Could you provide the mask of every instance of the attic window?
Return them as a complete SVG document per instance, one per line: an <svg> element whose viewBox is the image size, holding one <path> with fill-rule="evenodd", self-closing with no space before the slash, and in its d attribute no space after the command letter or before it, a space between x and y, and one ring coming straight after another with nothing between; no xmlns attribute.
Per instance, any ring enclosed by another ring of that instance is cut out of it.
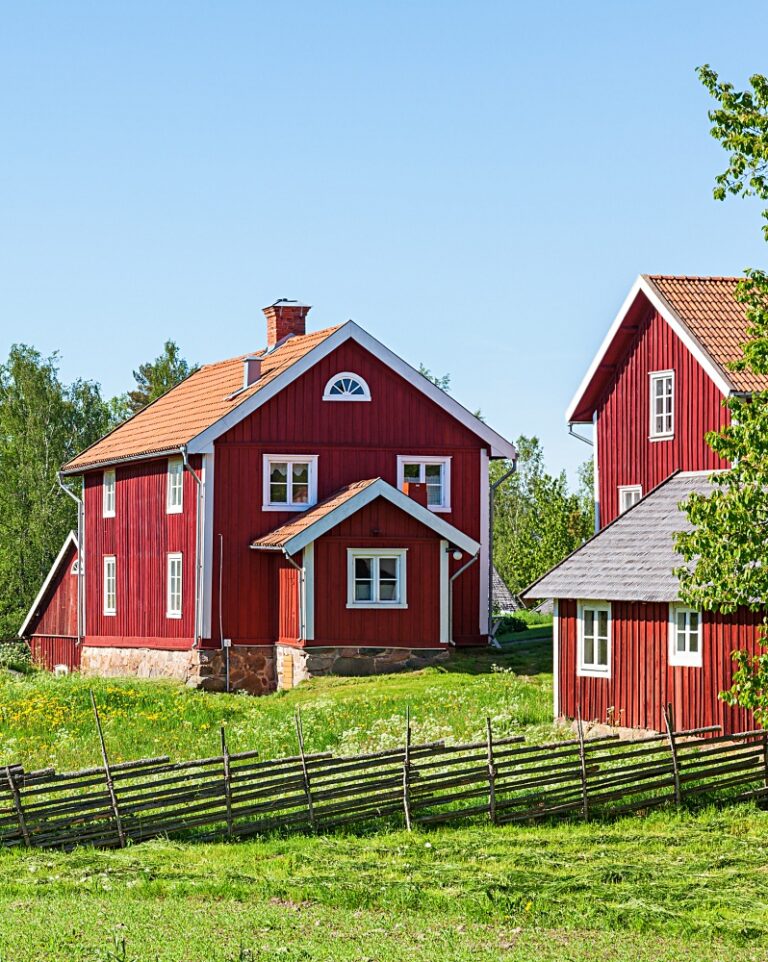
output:
<svg viewBox="0 0 768 962"><path fill-rule="evenodd" d="M332 377L326 384L322 400L331 401L371 401L371 395L369 387L363 378L353 372L340 372Z"/></svg>

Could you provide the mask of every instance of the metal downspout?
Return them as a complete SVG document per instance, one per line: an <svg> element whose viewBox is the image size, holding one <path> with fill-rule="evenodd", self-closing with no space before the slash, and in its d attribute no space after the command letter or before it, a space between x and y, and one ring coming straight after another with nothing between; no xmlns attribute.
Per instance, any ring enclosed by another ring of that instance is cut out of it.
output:
<svg viewBox="0 0 768 962"><path fill-rule="evenodd" d="M200 599L202 575L200 544L200 530L202 491L203 483L189 463L186 445L182 445L179 450L182 457L184 467L193 477L197 486L195 536L195 581L194 638L193 648L199 647L202 635L200 612Z"/></svg>
<svg viewBox="0 0 768 962"><path fill-rule="evenodd" d="M453 637L453 589L454 583L460 575L466 571L469 567L477 561L480 555L480 550L475 555L452 575L449 580L449 618L448 622L449 630L449 644L455 646L455 641Z"/></svg>
<svg viewBox="0 0 768 962"><path fill-rule="evenodd" d="M489 496L490 501L489 508L489 559L488 582L489 587L488 598L488 626L489 644L492 644L493 608L493 584L494 550L495 497L497 489L517 471L517 463L515 459L512 463L512 467L498 479L490 485Z"/></svg>
<svg viewBox="0 0 768 962"><path fill-rule="evenodd" d="M77 546L78 568L77 615L77 645L81 645L85 632L84 606L85 598L85 587L84 583L85 569L84 526L83 522L84 506L83 498L76 495L65 485L62 479L62 472L57 472L56 477L57 483L63 492L73 499L77 505Z"/></svg>

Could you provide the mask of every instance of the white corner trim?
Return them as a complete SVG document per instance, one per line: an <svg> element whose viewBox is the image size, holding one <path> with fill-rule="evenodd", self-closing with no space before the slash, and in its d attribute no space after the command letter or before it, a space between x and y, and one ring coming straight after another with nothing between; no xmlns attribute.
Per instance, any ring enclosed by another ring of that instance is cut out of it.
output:
<svg viewBox="0 0 768 962"><path fill-rule="evenodd" d="M23 637L30 623L34 617L50 585L57 573L70 546L73 545L78 553L78 561L79 559L79 547L76 533L71 530L66 537L63 544L30 608L18 632L18 637Z"/></svg>
<svg viewBox="0 0 768 962"><path fill-rule="evenodd" d="M371 393L370 388L367 382L363 377L356 373L348 371L341 371L331 377L326 384L323 393L322 400L333 402L371 402ZM357 381L364 391L364 395L333 395L330 393L332 388L337 381L344 378Z"/></svg>
<svg viewBox="0 0 768 962"><path fill-rule="evenodd" d="M694 337L684 322L646 277L640 275L635 281L600 346L566 411L566 423L573 423L573 416L583 396L601 364L627 313L641 291L660 315L667 323L704 370L723 395L727 397L734 389L721 370Z"/></svg>
<svg viewBox="0 0 768 962"><path fill-rule="evenodd" d="M416 454L411 455L397 455L397 489L402 491L405 483L404 474L404 467L405 463L422 465L433 464L443 464L443 504L437 505L426 505L430 511L441 513L451 513L451 478L452 456L427 456Z"/></svg>
<svg viewBox="0 0 768 962"><path fill-rule="evenodd" d="M330 512L324 515L286 542L285 549L288 554L293 555L377 498L382 497L406 512L455 546L472 555L476 554L480 547L479 543L386 482L379 478Z"/></svg>
<svg viewBox="0 0 768 962"><path fill-rule="evenodd" d="M492 626L489 622L489 614L492 610L490 595L491 588L490 581L490 569L491 565L490 550L491 535L490 530L490 499L491 495L489 477L489 460L487 452L483 450L480 454L480 486L479 490L480 502L479 509L480 513L479 526L480 535L479 610L479 629L481 635L486 634L490 635Z"/></svg>
<svg viewBox="0 0 768 962"><path fill-rule="evenodd" d="M407 595L407 548L369 548L361 547L347 547L347 609L375 610L403 610L408 608ZM384 557L396 557L398 561L398 572L397 583L399 596L397 602L387 601L356 601L354 596L355 578L355 560L359 557L379 558Z"/></svg>
<svg viewBox="0 0 768 962"><path fill-rule="evenodd" d="M188 450L190 454L201 453L213 441L252 413L348 340L354 340L441 407L490 446L493 457L503 457L513 460L518 456L515 447L445 392L352 321L348 321L275 378L235 407L227 414L189 441Z"/></svg>
<svg viewBox="0 0 768 962"><path fill-rule="evenodd" d="M440 576L440 617L439 640L441 644L450 644L450 639L450 548L448 540L442 539L439 544L440 558L439 564Z"/></svg>
<svg viewBox="0 0 768 962"><path fill-rule="evenodd" d="M304 574L303 580L304 604L304 641L314 641L315 633L315 576L314 553L314 543L310 543L303 550L303 562L302 567Z"/></svg>
<svg viewBox="0 0 768 962"><path fill-rule="evenodd" d="M269 512L304 511L314 506L317 502L318 454L287 454L279 453L277 454L263 454L262 459L262 501L261 510ZM288 463L299 462L308 464L308 503L270 503L270 466L271 462L284 462Z"/></svg>
<svg viewBox="0 0 768 962"><path fill-rule="evenodd" d="M212 599L214 544L214 505L215 475L214 452L202 455L202 506L203 522L201 572L202 588L202 614L201 637L206 638L212 638Z"/></svg>

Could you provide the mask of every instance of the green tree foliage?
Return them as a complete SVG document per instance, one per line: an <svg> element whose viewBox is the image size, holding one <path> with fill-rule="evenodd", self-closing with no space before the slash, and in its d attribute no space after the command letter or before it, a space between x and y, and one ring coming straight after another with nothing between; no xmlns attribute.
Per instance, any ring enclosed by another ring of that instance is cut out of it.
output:
<svg viewBox="0 0 768 962"><path fill-rule="evenodd" d="M555 477L545 470L543 452L539 439L522 436L517 440L518 460L516 472L496 489L494 505L494 563L512 591L518 593L583 543L593 532L593 504L591 467L584 466L579 473L580 485L577 493L570 492L564 471ZM498 480L510 467L508 462L496 461L491 463L491 482Z"/></svg>
<svg viewBox="0 0 768 962"><path fill-rule="evenodd" d="M677 571L681 584L681 597L692 606L728 613L740 606L764 612L768 593L768 394L760 390L749 398L733 397L726 402L731 414L731 424L706 438L713 450L733 465L729 471L715 475L712 496L692 495L683 506L695 529L677 536L677 547L686 563ZM699 69L699 76L719 106L709 112L712 134L728 153L728 167L716 179L714 197L721 201L729 194L768 201L768 80L759 74L750 78L750 90L736 91L731 84L721 82L709 65ZM743 356L732 367L762 375L768 374L768 275L761 270L748 269L738 287L737 300L744 305L748 324ZM722 695L729 703L755 709L758 716L768 717L768 654L752 659L745 650L733 653L736 666L732 689ZM763 209L764 233L768 241L768 209Z"/></svg>
<svg viewBox="0 0 768 962"><path fill-rule="evenodd" d="M0 639L15 635L68 531L76 526L76 508L74 502L57 488L56 475L62 464L100 437L109 427L109 412L101 397L99 387L91 382L80 380L65 386L58 378L58 355L45 358L32 347L21 344L12 347L7 361L0 366Z"/></svg>
<svg viewBox="0 0 768 962"><path fill-rule="evenodd" d="M443 375L435 375L421 362L418 369L421 374L442 390L448 392L450 388L451 379L451 375L447 373Z"/></svg>
<svg viewBox="0 0 768 962"><path fill-rule="evenodd" d="M113 417L117 423L138 412L181 382L198 369L198 365L191 365L181 354L178 345L172 340L166 340L162 353L153 361L142 364L133 374L137 387L114 399L111 403Z"/></svg>

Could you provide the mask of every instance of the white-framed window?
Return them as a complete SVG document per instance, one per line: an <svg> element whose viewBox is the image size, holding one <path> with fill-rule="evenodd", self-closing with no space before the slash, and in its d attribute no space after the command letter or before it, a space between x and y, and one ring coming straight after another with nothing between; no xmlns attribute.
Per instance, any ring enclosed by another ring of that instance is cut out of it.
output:
<svg viewBox="0 0 768 962"><path fill-rule="evenodd" d="M270 454L263 457L263 511L289 511L304 510L317 503L317 455L274 455Z"/></svg>
<svg viewBox="0 0 768 962"><path fill-rule="evenodd" d="M70 570L70 574L74 576L79 575L80 571L79 563L79 559L76 558L72 563Z"/></svg>
<svg viewBox="0 0 768 962"><path fill-rule="evenodd" d="M102 491L103 496L102 503L102 517L115 517L116 491L116 474L115 469L107 469L103 472Z"/></svg>
<svg viewBox="0 0 768 962"><path fill-rule="evenodd" d="M103 614L109 616L114 616L116 613L116 560L115 556L104 556L103 561Z"/></svg>
<svg viewBox="0 0 768 962"><path fill-rule="evenodd" d="M583 676L610 677L611 665L611 602L581 601L578 605L578 665L577 674Z"/></svg>
<svg viewBox="0 0 768 962"><path fill-rule="evenodd" d="M182 618L182 553L175 552L167 554L167 566L166 617L171 618Z"/></svg>
<svg viewBox="0 0 768 962"><path fill-rule="evenodd" d="M329 379L323 393L323 401L371 401L370 389L366 381L358 374L351 372L339 372Z"/></svg>
<svg viewBox="0 0 768 962"><path fill-rule="evenodd" d="M167 469L167 486L166 513L181 513L183 510L183 484L184 466L182 458L172 458L168 460Z"/></svg>
<svg viewBox="0 0 768 962"><path fill-rule="evenodd" d="M430 509L437 512L451 510L451 480L450 476L451 462L451 457L434 457L402 455L397 457L397 486L401 491L406 482L426 483L427 491L427 504Z"/></svg>
<svg viewBox="0 0 768 962"><path fill-rule="evenodd" d="M402 609L407 608L406 581L406 561L407 549L385 548L380 549L348 548L348 589L347 608L387 608Z"/></svg>
<svg viewBox="0 0 768 962"><path fill-rule="evenodd" d="M639 485L618 486L619 504L619 513L622 514L639 501L642 497L642 487Z"/></svg>
<svg viewBox="0 0 768 962"><path fill-rule="evenodd" d="M699 611L682 606L672 604L670 608L669 627L669 661L670 665L697 667L702 667L701 615Z"/></svg>
<svg viewBox="0 0 768 962"><path fill-rule="evenodd" d="M650 438L672 438L674 434L674 370L650 372Z"/></svg>

